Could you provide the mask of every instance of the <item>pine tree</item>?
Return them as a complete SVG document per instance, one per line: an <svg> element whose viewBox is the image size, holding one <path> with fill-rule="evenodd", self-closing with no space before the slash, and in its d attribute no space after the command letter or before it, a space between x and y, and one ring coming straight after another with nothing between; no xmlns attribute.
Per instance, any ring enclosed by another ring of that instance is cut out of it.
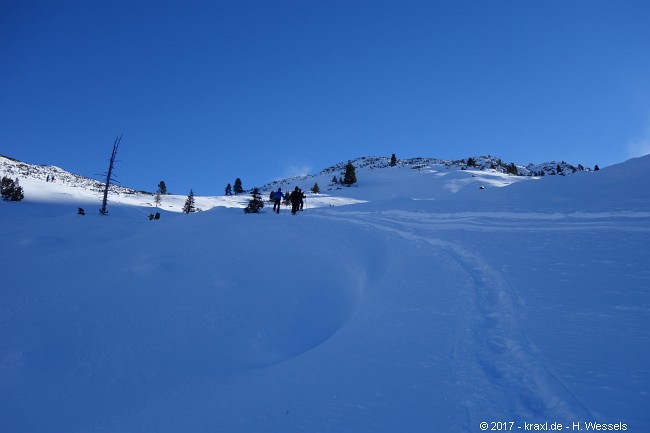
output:
<svg viewBox="0 0 650 433"><path fill-rule="evenodd" d="M191 189L183 207L183 213L189 214L190 213L196 212L193 190Z"/></svg>
<svg viewBox="0 0 650 433"><path fill-rule="evenodd" d="M11 197L11 201L22 201L23 198L24 200L24 194L23 189L19 184L19 182L17 178L15 181L15 186L14 191Z"/></svg>
<svg viewBox="0 0 650 433"><path fill-rule="evenodd" d="M346 165L345 169L344 178L342 183L348 186L349 186L357 182L355 170L355 168L350 160Z"/></svg>
<svg viewBox="0 0 650 433"><path fill-rule="evenodd" d="M315 194L319 194L320 193L320 189L317 182L316 182L313 187L312 186L311 192Z"/></svg>
<svg viewBox="0 0 650 433"><path fill-rule="evenodd" d="M397 163L396 155L393 153L390 160L390 166L395 166Z"/></svg>
<svg viewBox="0 0 650 433"><path fill-rule="evenodd" d="M331 184L338 184L338 180L336 176L334 176L331 182L333 183Z"/></svg>
<svg viewBox="0 0 650 433"><path fill-rule="evenodd" d="M228 196L233 194L232 189L232 187L230 183L228 183L225 189L225 195Z"/></svg>
<svg viewBox="0 0 650 433"><path fill-rule="evenodd" d="M595 171L599 171L600 169L598 165L595 165L594 170Z"/></svg>
<svg viewBox="0 0 650 433"><path fill-rule="evenodd" d="M252 197L247 206L244 210L245 213L259 213L259 210L263 208L264 204L260 194L259 188L255 187L257 188L253 188L252 193L251 192Z"/></svg>
<svg viewBox="0 0 650 433"><path fill-rule="evenodd" d="M242 182L240 178L237 178L234 183L234 192L236 195L244 192L244 190L242 186Z"/></svg>
<svg viewBox="0 0 650 433"><path fill-rule="evenodd" d="M166 194L167 190L166 187L165 182L161 180L158 185L158 187L155 195L154 196L154 201L157 208L160 204L162 200L161 195Z"/></svg>
<svg viewBox="0 0 650 433"><path fill-rule="evenodd" d="M474 167L476 166L476 162L473 157L468 157L466 165L469 167Z"/></svg>
<svg viewBox="0 0 650 433"><path fill-rule="evenodd" d="M0 193L5 201L9 200L13 193L14 187L14 181L6 176L3 176L0 182Z"/></svg>
<svg viewBox="0 0 650 433"><path fill-rule="evenodd" d="M24 197L23 189L19 184L19 179L13 180L5 176L0 180L0 194L5 201L21 201Z"/></svg>
<svg viewBox="0 0 650 433"><path fill-rule="evenodd" d="M518 173L518 171L516 166L514 163L510 163L506 168L506 172L510 174L517 175Z"/></svg>

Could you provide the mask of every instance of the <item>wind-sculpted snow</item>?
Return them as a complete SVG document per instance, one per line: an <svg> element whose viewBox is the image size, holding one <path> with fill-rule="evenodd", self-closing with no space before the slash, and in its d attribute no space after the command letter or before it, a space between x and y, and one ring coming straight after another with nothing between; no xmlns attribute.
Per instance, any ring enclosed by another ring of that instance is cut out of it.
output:
<svg viewBox="0 0 650 433"><path fill-rule="evenodd" d="M116 209L118 225L97 215L83 217L70 213L34 219L31 224L17 226L5 246L13 251L12 258L2 264L13 271L3 279L0 363L4 387L2 417L12 431L76 431L105 410L127 411L128 407L189 381L225 376L286 361L323 343L349 320L357 308L368 280L366 264L381 259L381 245L369 252L364 249L374 242L357 244L345 239L349 228L330 225L328 231L306 226L304 221L281 215L274 221L242 217L240 210L226 210L198 215L191 225L180 217L150 223L140 211L140 222L132 220L124 209ZM38 411L43 417L31 421L19 415L25 411Z"/></svg>

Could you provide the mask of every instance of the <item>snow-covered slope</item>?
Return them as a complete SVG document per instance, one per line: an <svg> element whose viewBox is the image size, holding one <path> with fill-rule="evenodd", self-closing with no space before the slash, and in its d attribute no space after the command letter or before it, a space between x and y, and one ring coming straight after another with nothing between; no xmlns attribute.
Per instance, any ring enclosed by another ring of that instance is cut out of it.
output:
<svg viewBox="0 0 650 433"><path fill-rule="evenodd" d="M149 221L150 202L134 194L132 206L113 196L107 218L94 212L76 216L76 203L84 196L94 205L95 197L22 177L26 199L20 203L0 202L0 233L4 254L0 264L0 424L6 432L477 432L487 428L525 430L532 423L561 423L574 431L590 429L589 421L634 432L650 431L650 241L650 156L592 172L534 178L425 162L420 167L358 168L359 186L327 190L332 172L268 186L309 189L317 180L324 194L307 198L307 210L294 217L287 212L245 215L232 198L217 198L196 215L165 212L160 220Z"/></svg>
<svg viewBox="0 0 650 433"><path fill-rule="evenodd" d="M447 199L464 189L500 187L523 181L528 181L543 173L566 176L576 173L583 174L591 171L565 163L550 162L517 167L518 176L507 174L508 165L498 158L489 156L471 158L474 162L469 167L466 160L451 161L432 158L415 158L399 160L395 166L390 166L390 157L363 157L352 161L357 171L358 183L351 188L332 182L334 177L342 179L346 163L340 163L323 170L318 174L277 180L260 187L264 198L280 187L284 191L293 191L296 186L308 193L308 204L310 208L346 205L371 200L384 200L397 197L404 197L428 199ZM46 165L34 165L0 156L0 175L18 179L26 194L26 201L69 203L84 207L101 202L104 183L74 174L57 167ZM154 194L111 184L109 199L111 203L155 207ZM246 194L237 196L196 196L196 207L200 210L208 210L214 207L245 207L250 197ZM186 199L185 195L163 195L159 210L175 212L181 212ZM315 184L319 185L321 194L309 194L312 189ZM46 182L54 177L56 181Z"/></svg>

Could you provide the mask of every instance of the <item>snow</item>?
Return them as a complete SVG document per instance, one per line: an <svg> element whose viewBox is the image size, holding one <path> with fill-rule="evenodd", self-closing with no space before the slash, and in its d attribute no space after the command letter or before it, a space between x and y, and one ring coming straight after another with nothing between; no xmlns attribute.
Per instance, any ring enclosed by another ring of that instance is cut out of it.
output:
<svg viewBox="0 0 650 433"><path fill-rule="evenodd" d="M524 430L524 423L581 423L625 423L628 432L650 431L650 380L650 160L647 156L596 171L566 176L520 177L487 170L463 170L433 163L417 170L404 166L357 170L358 185L348 188L329 184L333 173L274 183L287 191L297 185L308 191L316 180L324 194L308 194L306 210L293 217L284 207L278 216L267 205L259 215L243 214L247 196L195 197L201 213L180 214L185 196L163 196L160 220L149 221L146 215L156 211L150 194L110 194L109 216L99 216L100 193L80 186L33 177L19 178L26 195L22 203L0 202L1 236L4 254L0 264L0 425L3 432L479 432L481 422L513 421L513 430ZM76 215L78 205L86 209L86 216Z"/></svg>

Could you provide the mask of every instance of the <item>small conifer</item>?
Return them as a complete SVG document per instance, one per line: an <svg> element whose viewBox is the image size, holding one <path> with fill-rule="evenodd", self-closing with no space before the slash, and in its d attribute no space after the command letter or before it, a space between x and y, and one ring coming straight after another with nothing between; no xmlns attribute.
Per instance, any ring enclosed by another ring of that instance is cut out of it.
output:
<svg viewBox="0 0 650 433"><path fill-rule="evenodd" d="M196 212L194 194L193 195L193 190L191 189L185 202L183 209L183 213L189 214L190 213Z"/></svg>
<svg viewBox="0 0 650 433"><path fill-rule="evenodd" d="M355 168L351 161L349 161L346 166L345 169L344 178L342 183L348 186L349 186L357 182Z"/></svg>
<svg viewBox="0 0 650 433"><path fill-rule="evenodd" d="M242 182L240 178L237 178L234 183L234 185L233 189L235 194L237 195L244 192L243 185L242 187Z"/></svg>
<svg viewBox="0 0 650 433"><path fill-rule="evenodd" d="M244 210L245 213L259 213L259 210L263 208L264 204L260 194L259 188L255 187L251 192L252 198Z"/></svg>
<svg viewBox="0 0 650 433"><path fill-rule="evenodd" d="M0 194L5 201L21 201L24 197L23 189L19 184L18 179L14 180L4 175L0 182Z"/></svg>

